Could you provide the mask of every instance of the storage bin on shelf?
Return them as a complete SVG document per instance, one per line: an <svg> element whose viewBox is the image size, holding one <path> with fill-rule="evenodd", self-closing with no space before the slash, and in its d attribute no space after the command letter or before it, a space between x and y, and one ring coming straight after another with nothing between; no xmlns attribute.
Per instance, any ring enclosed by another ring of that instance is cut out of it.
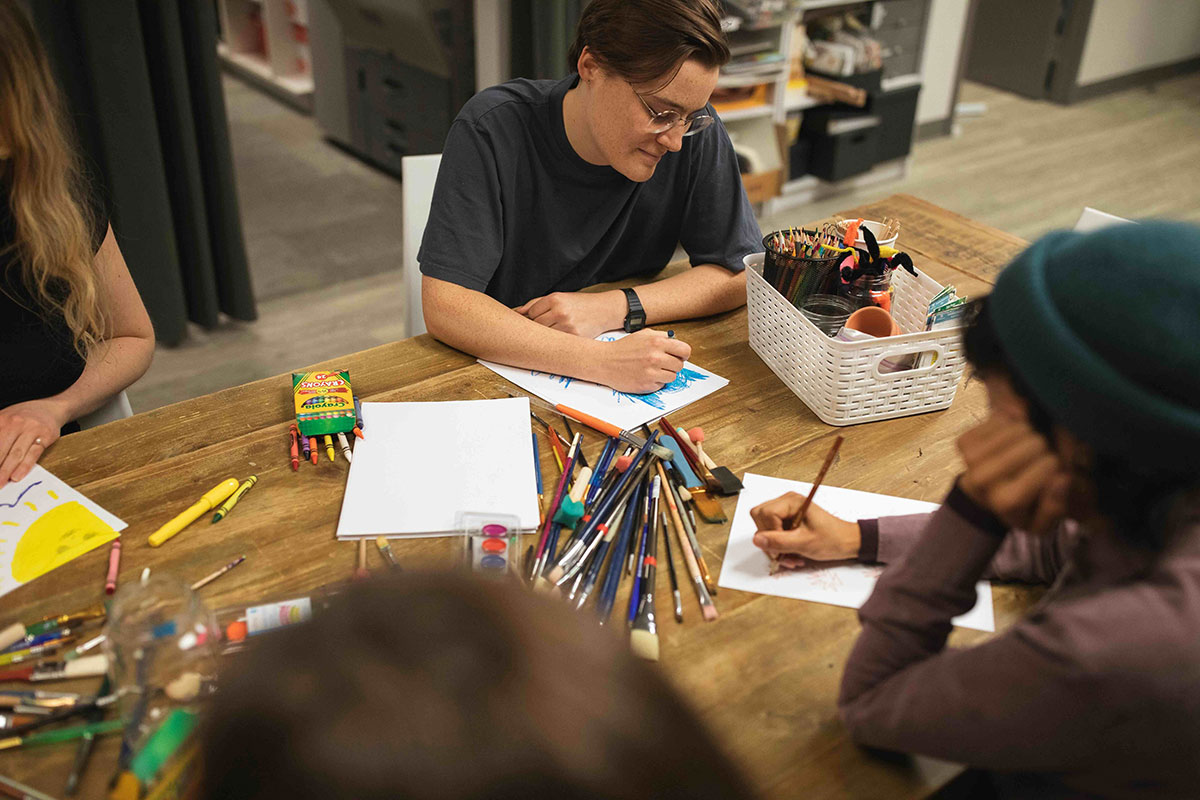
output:
<svg viewBox="0 0 1200 800"><path fill-rule="evenodd" d="M838 427L945 409L952 403L965 366L960 328L924 332L929 300L943 287L918 269L916 277L899 268L893 278L895 290L891 312L901 329L910 333L867 341L845 342L829 338L766 282L761 273L764 253L746 256L749 344L765 363L822 421ZM930 364L896 372L880 372L880 362L900 360L903 355L922 353L937 356Z"/></svg>

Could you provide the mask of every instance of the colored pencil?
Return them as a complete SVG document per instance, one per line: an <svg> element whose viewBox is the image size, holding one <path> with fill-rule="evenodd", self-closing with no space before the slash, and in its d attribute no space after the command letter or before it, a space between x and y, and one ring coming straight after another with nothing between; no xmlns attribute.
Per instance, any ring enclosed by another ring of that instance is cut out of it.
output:
<svg viewBox="0 0 1200 800"><path fill-rule="evenodd" d="M191 590L196 591L214 581L245 561L246 555L241 555L236 559L191 585Z"/></svg>
<svg viewBox="0 0 1200 800"><path fill-rule="evenodd" d="M544 501L544 491L542 474L540 462L540 451L536 432L532 432L533 453L536 485L538 497L539 519L539 527L544 521L545 512Z"/></svg>

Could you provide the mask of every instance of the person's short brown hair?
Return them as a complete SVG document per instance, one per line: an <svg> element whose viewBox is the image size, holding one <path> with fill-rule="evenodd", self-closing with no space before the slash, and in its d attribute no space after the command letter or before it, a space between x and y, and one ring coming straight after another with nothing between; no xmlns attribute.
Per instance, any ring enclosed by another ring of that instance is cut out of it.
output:
<svg viewBox="0 0 1200 800"><path fill-rule="evenodd" d="M569 68L575 70L585 45L603 68L634 84L645 83L667 75L673 76L684 61L692 58L709 68L723 66L730 60L730 52L720 24L721 14L714 0L593 0L582 13L569 54Z"/></svg>
<svg viewBox="0 0 1200 800"><path fill-rule="evenodd" d="M633 657L625 639L561 602L529 593L520 586L463 576L405 573L354 585L308 623L263 635L224 673L202 734L202 797L214 800L310 800L469 800L704 798L735 800L752 796L747 783L693 712L654 667Z"/></svg>

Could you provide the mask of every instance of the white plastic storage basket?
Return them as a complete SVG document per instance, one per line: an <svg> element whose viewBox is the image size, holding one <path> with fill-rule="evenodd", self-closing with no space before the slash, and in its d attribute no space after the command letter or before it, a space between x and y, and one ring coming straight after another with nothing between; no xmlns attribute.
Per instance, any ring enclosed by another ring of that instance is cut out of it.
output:
<svg viewBox="0 0 1200 800"><path fill-rule="evenodd" d="M947 408L952 402L965 365L960 328L926 332L924 328L929 300L943 287L919 271L916 276L897 268L892 279L894 290L891 313L902 330L914 332L874 340L845 342L828 337L762 278L763 253L746 256L749 341L752 348L772 370L821 420L831 425L842 426L899 417ZM880 362L929 351L937 355L935 361L927 366L892 372L880 372Z"/></svg>

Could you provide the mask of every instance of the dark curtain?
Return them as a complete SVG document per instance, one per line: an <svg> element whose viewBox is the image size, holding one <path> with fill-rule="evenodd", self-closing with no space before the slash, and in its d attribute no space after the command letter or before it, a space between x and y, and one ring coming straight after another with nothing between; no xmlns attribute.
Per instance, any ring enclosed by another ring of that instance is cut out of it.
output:
<svg viewBox="0 0 1200 800"><path fill-rule="evenodd" d="M220 311L241 321L257 318L235 192L228 130L216 56L217 29L213 3L202 0L30 0L28 5L64 92L83 148L109 204L113 229L154 325L159 342L176 345L185 338L187 320L209 328L218 324Z"/></svg>
<svg viewBox="0 0 1200 800"><path fill-rule="evenodd" d="M511 32L511 58L512 76L536 79L558 79L574 69L574 64L568 64L568 54L582 10L587 5L586 0L556 0L552 3L541 0L514 0L511 4L512 21Z"/></svg>

